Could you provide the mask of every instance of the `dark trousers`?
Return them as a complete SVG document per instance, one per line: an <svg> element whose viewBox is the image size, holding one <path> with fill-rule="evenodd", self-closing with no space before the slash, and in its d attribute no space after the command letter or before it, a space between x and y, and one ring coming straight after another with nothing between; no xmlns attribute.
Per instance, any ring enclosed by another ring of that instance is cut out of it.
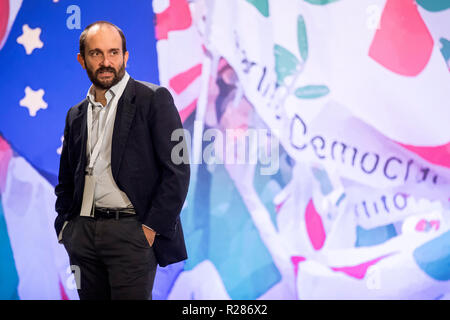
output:
<svg viewBox="0 0 450 320"><path fill-rule="evenodd" d="M80 300L143 299L150 299L157 266L153 249L149 244L142 229L142 225L135 216L117 219L94 218L79 216L69 221L63 231L62 240L69 256L79 295Z"/></svg>

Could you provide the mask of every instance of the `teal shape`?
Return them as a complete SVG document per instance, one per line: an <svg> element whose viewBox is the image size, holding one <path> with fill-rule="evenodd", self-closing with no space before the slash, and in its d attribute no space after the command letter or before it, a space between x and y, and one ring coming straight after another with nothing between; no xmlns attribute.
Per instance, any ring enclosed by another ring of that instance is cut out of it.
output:
<svg viewBox="0 0 450 320"><path fill-rule="evenodd" d="M324 195L327 195L332 192L333 188L331 182L327 173L325 170L313 167L311 170L312 170L313 175L318 182L319 182L320 186L321 193Z"/></svg>
<svg viewBox="0 0 450 320"><path fill-rule="evenodd" d="M252 4L264 17L268 17L269 15L269 4L268 0L245 0L248 2Z"/></svg>
<svg viewBox="0 0 450 320"><path fill-rule="evenodd" d="M297 19L297 39L300 55L304 62L305 61L306 61L308 57L308 41L307 36L306 27L304 19L302 15L299 15Z"/></svg>
<svg viewBox="0 0 450 320"><path fill-rule="evenodd" d="M364 247L376 245L383 243L388 240L398 235L393 224L382 226L370 229L365 229L357 225L356 232L356 238L357 236L355 247Z"/></svg>
<svg viewBox="0 0 450 320"><path fill-rule="evenodd" d="M273 201L275 197L281 190L277 177L274 175L267 175L255 174L253 184L255 190L259 196L261 201L269 213L272 223L278 232L277 218L276 207ZM255 172L260 173L262 168L262 166L259 162L255 168Z"/></svg>
<svg viewBox="0 0 450 320"><path fill-rule="evenodd" d="M254 292L260 291L260 283L263 278L265 282L274 284L278 283L282 279L276 267L272 262L268 264L264 265L255 270L241 281L230 291L230 296L235 297L240 300L254 300L255 296L249 293Z"/></svg>
<svg viewBox="0 0 450 320"><path fill-rule="evenodd" d="M328 94L330 91L328 87L324 85L307 85L309 86L300 87L295 90L295 94L297 98L304 99L313 99L322 97Z"/></svg>
<svg viewBox="0 0 450 320"><path fill-rule="evenodd" d="M413 255L415 260L418 265L427 275L436 280L441 281L446 281L450 280L450 231L448 231L443 234L426 243L415 249Z"/></svg>
<svg viewBox="0 0 450 320"><path fill-rule="evenodd" d="M446 10L446 9L450 8L450 1L448 0L416 0L417 4L421 6L423 8L428 11L434 12Z"/></svg>
<svg viewBox="0 0 450 320"><path fill-rule="evenodd" d="M209 178L204 170L206 166L202 165L198 169L195 191L189 195L187 208L182 213L182 221L185 234L187 248L189 257L185 265L185 271L193 269L199 263L206 259L212 262L216 268L231 299L256 299L281 280L281 276L261 238L243 201L223 165L216 165Z"/></svg>
<svg viewBox="0 0 450 320"><path fill-rule="evenodd" d="M316 5L326 5L331 3L334 2L339 1L337 0L303 0L311 4Z"/></svg>
<svg viewBox="0 0 450 320"><path fill-rule="evenodd" d="M13 253L9 239L6 222L4 215L0 196L0 265L0 300L19 300L18 289L19 279L14 260Z"/></svg>
<svg viewBox="0 0 450 320"><path fill-rule="evenodd" d="M277 77L277 81L279 85L283 84L284 80L287 76L293 75L296 71L299 64L299 61L295 55L285 48L279 45L275 44L274 48L275 60L275 66Z"/></svg>
<svg viewBox="0 0 450 320"><path fill-rule="evenodd" d="M346 194L344 193L343 192L336 202L336 206L340 206L339 205L344 198L345 200Z"/></svg>
<svg viewBox="0 0 450 320"><path fill-rule="evenodd" d="M441 51L442 54L446 62L450 60L450 41L444 38L440 38L440 42L442 46Z"/></svg>
<svg viewBox="0 0 450 320"><path fill-rule="evenodd" d="M198 168L196 179L191 179L188 194L186 200L188 204L182 211L180 215L185 236L186 244L188 251L188 259L184 269L189 269L191 268L200 262L208 258L209 244L210 205L209 200L209 192L211 180L211 176L205 166L201 164Z"/></svg>

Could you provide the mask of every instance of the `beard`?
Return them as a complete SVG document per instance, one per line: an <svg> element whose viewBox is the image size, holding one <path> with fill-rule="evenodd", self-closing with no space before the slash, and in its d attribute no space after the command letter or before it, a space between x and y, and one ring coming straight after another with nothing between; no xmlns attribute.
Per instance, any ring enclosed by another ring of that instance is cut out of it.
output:
<svg viewBox="0 0 450 320"><path fill-rule="evenodd" d="M120 81L123 77L125 73L125 70L124 61L118 71L111 67L101 67L96 70L97 71L92 70L86 63L86 70L89 78L94 85L96 87L103 90L107 90L109 89ZM102 72L110 72L114 75L112 79L110 80L100 80L98 75Z"/></svg>

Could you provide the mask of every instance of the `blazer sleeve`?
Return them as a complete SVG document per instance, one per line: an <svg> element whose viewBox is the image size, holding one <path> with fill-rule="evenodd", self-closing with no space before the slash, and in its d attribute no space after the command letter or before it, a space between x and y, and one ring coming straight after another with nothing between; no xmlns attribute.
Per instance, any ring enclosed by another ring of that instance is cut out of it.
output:
<svg viewBox="0 0 450 320"><path fill-rule="evenodd" d="M74 182L73 172L69 157L69 137L70 133L69 126L69 119L70 109L66 117L64 132L64 136L61 155L58 179L58 183L55 188L56 199L55 208L57 215L54 225L58 235L68 215L73 202Z"/></svg>
<svg viewBox="0 0 450 320"><path fill-rule="evenodd" d="M144 220L144 224L154 230L161 235L171 239L174 237L179 219L179 215L187 195L190 177L190 169L189 160L176 164L171 157L173 148L180 143L183 143L183 150L187 152L186 140L184 136L182 141L172 141L171 138L173 132L178 129L183 129L182 123L170 92L165 87L158 87L154 93L152 99L152 111L150 114L149 125L151 132L152 140L156 155L161 168L161 175L160 184L156 186L156 191L153 197L150 210ZM182 158L189 159L188 155Z"/></svg>

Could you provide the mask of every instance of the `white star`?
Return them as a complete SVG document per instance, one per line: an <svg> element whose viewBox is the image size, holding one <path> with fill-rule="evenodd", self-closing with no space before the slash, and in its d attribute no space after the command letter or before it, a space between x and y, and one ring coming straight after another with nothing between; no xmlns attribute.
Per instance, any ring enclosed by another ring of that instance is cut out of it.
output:
<svg viewBox="0 0 450 320"><path fill-rule="evenodd" d="M34 49L43 47L43 43L39 38L39 37L41 33L41 29L39 28L32 29L26 24L22 26L23 33L21 36L17 38L17 42L25 47L26 52L29 56L33 51Z"/></svg>
<svg viewBox="0 0 450 320"><path fill-rule="evenodd" d="M48 105L43 99L43 96L45 93L43 89L40 89L36 91L32 90L31 88L27 86L25 90L25 97L19 102L20 106L22 106L28 108L30 116L34 117L39 109L46 109Z"/></svg>

